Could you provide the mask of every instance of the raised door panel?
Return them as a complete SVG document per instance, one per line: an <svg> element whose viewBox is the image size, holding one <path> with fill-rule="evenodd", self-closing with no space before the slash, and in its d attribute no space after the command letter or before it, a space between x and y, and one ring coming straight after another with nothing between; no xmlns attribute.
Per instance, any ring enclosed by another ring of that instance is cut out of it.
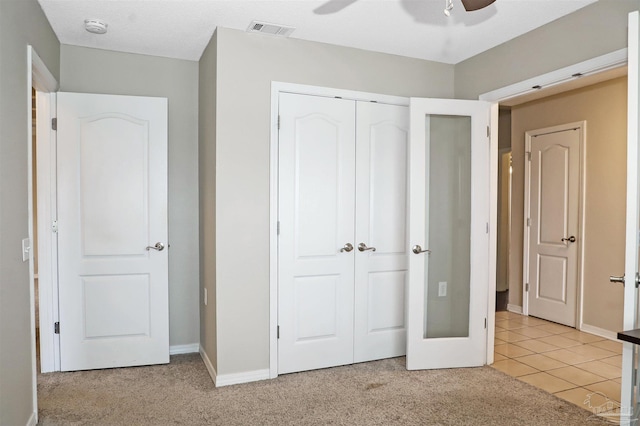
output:
<svg viewBox="0 0 640 426"><path fill-rule="evenodd" d="M404 355L406 351L406 303L408 235L407 217L408 187L407 173L409 120L407 107L365 102L357 102L356 181L356 242L376 249L360 251L355 255L355 331L354 358L356 362Z"/></svg>
<svg viewBox="0 0 640 426"><path fill-rule="evenodd" d="M58 205L60 336L61 367L64 371L165 363L169 361L168 294L168 251L147 250L147 246L160 242L168 247L167 183L167 99L69 93L58 93Z"/></svg>
<svg viewBox="0 0 640 426"><path fill-rule="evenodd" d="M529 277L528 312L532 315L570 326L575 326L577 290L577 268L578 244L562 239L578 235L579 143L581 130L570 125L560 131L555 129L535 131L531 138L530 186L530 230Z"/></svg>
<svg viewBox="0 0 640 426"><path fill-rule="evenodd" d="M278 370L279 374L353 363L353 251L340 251L346 243L353 244L354 226L354 206L355 102L346 100L289 94L280 94L279 172L279 258L278 319L280 334L278 345Z"/></svg>

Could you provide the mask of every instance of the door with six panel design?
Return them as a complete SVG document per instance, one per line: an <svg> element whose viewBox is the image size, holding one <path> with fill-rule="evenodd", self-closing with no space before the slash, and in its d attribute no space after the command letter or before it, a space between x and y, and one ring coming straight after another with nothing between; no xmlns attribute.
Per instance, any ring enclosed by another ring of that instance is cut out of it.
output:
<svg viewBox="0 0 640 426"><path fill-rule="evenodd" d="M407 185L408 107L324 97L282 93L280 97L279 167L278 312L279 337L278 346L278 370L280 374L403 355L406 351L406 325L405 300L407 281Z"/></svg>

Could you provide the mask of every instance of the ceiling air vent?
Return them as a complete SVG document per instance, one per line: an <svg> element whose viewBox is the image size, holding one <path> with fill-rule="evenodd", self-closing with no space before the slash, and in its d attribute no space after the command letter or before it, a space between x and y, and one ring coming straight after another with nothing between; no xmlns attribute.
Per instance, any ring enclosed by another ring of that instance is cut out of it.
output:
<svg viewBox="0 0 640 426"><path fill-rule="evenodd" d="M248 28L246 32L255 32L277 36L288 37L295 29L294 27L290 27L276 24L261 22L257 21L253 21Z"/></svg>

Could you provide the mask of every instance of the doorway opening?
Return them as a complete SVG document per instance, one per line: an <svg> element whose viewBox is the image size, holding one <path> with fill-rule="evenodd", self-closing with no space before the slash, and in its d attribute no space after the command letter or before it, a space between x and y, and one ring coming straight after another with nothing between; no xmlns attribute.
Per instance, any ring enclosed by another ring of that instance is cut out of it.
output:
<svg viewBox="0 0 640 426"><path fill-rule="evenodd" d="M582 238L578 241L584 245L580 254L578 270L579 281L576 293L578 312L574 326L580 330L608 338L614 338L615 320L622 317L622 304L613 316L611 325L606 326L606 320L597 315L597 303L606 301L607 306L616 306L616 296L622 301L621 289L617 289L608 282L609 274L615 272L624 257L624 216L606 207L616 199L625 199L618 190L625 187L625 172L624 167L626 156L626 52L620 52L621 59L603 71L562 84L505 100L496 99L500 104L501 112L500 119L508 122L500 125L510 129L499 143L500 148L512 151L511 184L509 211L508 215L498 215L498 230L497 289L500 290L500 274L507 270L508 311L526 315L536 314L529 311L527 292L534 291L531 287L527 289L529 275L526 269L528 260L525 255L524 235L528 231L527 220L531 218L525 213L524 165L528 161L525 146L525 133L537 129L586 120L587 132L585 147L586 155L584 175L586 188L581 190L579 195L584 197L585 207L580 215ZM500 262L501 253L508 253L507 269ZM509 228L510 238L500 238L500 229ZM500 201L498 211L505 211L504 200ZM502 150L497 157L499 166L503 154ZM607 278L606 282L596 276L600 275ZM600 288L605 292L614 294L599 294Z"/></svg>

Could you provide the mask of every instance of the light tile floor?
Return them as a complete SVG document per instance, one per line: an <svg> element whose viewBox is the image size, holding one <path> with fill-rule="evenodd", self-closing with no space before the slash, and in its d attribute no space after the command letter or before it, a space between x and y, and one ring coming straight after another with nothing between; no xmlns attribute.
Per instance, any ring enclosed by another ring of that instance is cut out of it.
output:
<svg viewBox="0 0 640 426"><path fill-rule="evenodd" d="M588 410L590 404L600 404L594 398L607 398L613 401L620 402L620 388L622 344L568 327L532 317L528 317L509 312L496 312L495 347L495 359L492 367Z"/></svg>

